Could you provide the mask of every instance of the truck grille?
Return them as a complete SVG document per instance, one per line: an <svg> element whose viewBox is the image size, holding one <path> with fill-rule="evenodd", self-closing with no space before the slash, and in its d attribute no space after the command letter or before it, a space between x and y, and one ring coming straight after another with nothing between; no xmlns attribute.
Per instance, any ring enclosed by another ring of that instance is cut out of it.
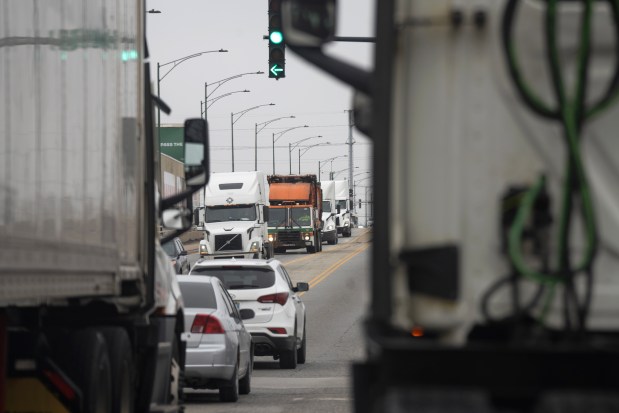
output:
<svg viewBox="0 0 619 413"><path fill-rule="evenodd" d="M300 240L301 238L300 231L281 231L279 232L278 233L278 241L285 243L286 242L296 242Z"/></svg>
<svg viewBox="0 0 619 413"><path fill-rule="evenodd" d="M242 234L226 234L222 235L215 235L215 251L227 251L242 250Z"/></svg>

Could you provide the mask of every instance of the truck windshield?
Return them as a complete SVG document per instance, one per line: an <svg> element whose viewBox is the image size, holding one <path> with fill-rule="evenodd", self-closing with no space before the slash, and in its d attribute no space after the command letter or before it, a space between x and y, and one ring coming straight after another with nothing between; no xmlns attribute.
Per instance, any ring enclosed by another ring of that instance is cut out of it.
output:
<svg viewBox="0 0 619 413"><path fill-rule="evenodd" d="M323 200L322 203L322 211L325 212L331 212L331 203L332 202Z"/></svg>
<svg viewBox="0 0 619 413"><path fill-rule="evenodd" d="M347 201L345 200L338 200L337 202L337 206L339 206L341 210L346 210L347 208Z"/></svg>
<svg viewBox="0 0 619 413"><path fill-rule="evenodd" d="M311 216L309 208L290 208L290 215L293 226L311 226Z"/></svg>
<svg viewBox="0 0 619 413"><path fill-rule="evenodd" d="M220 206L206 207L206 212L205 214L207 223L234 221L255 221L257 218L255 205L237 205L233 206Z"/></svg>
<svg viewBox="0 0 619 413"><path fill-rule="evenodd" d="M269 216L268 227L274 227L285 226L286 220L286 209L282 208L269 208Z"/></svg>

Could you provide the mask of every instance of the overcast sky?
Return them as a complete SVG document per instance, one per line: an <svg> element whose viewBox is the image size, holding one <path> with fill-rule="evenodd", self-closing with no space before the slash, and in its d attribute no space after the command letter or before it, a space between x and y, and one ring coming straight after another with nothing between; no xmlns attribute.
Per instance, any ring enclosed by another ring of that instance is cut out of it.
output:
<svg viewBox="0 0 619 413"><path fill-rule="evenodd" d="M301 157L301 172L317 174L318 162L331 157L348 154L348 116L346 110L351 108L352 89L299 58L289 49L286 53L286 78L278 80L268 78L268 44L262 37L268 33L267 0L147 0L147 9L161 10L161 14L147 14L147 30L153 79L157 79L157 61L161 64L202 51L228 49L229 53L209 53L186 61L175 68L161 82L161 98L173 109L169 117L162 113L161 124L181 124L186 117L200 117L200 101L204 101L204 86L241 73L263 71L263 75L247 75L223 84L210 98L241 90L248 89L251 93L236 93L217 101L208 109L211 149L211 167L214 172L231 171L231 114L259 105L276 103L247 112L234 123L235 171L254 171L254 125L280 117L295 115L296 119L283 119L270 124L258 134L258 169L272 173L272 133L307 124L309 128L296 129L286 133L276 143L276 173L289 173L289 157L288 144L305 138L320 135L324 137L311 139L299 145L328 142L332 145L311 148ZM337 36L374 36L374 0L339 0ZM372 67L373 45L368 43L335 43L327 51L366 68ZM359 181L370 175L360 174L371 169L371 144L363 134L353 129L355 174L360 173L355 179ZM347 157L334 160L333 170L338 171L348 167ZM298 150L292 152L292 173L298 172ZM329 164L323 171L322 179L328 179ZM161 77L172 65L161 68ZM336 179L344 179L348 172L342 172ZM358 185L368 185L371 180L365 180Z"/></svg>

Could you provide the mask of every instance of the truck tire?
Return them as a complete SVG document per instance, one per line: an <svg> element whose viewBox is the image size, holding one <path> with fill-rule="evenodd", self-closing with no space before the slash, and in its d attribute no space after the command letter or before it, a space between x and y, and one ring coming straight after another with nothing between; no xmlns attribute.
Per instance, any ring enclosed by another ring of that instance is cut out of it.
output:
<svg viewBox="0 0 619 413"><path fill-rule="evenodd" d="M316 246L307 246L306 249L307 253L312 254L316 252Z"/></svg>
<svg viewBox="0 0 619 413"><path fill-rule="evenodd" d="M127 333L123 328L115 327L101 329L102 334L105 338L111 363L112 383L112 411L120 413L134 413L134 384L133 371L134 371L131 342Z"/></svg>
<svg viewBox="0 0 619 413"><path fill-rule="evenodd" d="M344 228L343 235L345 237L351 237L352 234L351 229L350 227L346 227L348 228Z"/></svg>
<svg viewBox="0 0 619 413"><path fill-rule="evenodd" d="M112 371L108 348L103 334L95 328L89 328L75 333L72 337L65 356L69 357L71 376L83 393L84 399L84 413L112 413Z"/></svg>

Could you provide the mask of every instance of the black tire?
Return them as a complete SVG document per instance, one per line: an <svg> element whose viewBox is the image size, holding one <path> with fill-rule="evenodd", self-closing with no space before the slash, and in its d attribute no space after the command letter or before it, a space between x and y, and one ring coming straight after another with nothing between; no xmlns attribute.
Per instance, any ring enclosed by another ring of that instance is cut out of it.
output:
<svg viewBox="0 0 619 413"><path fill-rule="evenodd" d="M69 347L70 367L71 375L78 387L82 390L84 398L84 413L112 413L112 368L104 335L96 329L92 328L77 332L73 336Z"/></svg>
<svg viewBox="0 0 619 413"><path fill-rule="evenodd" d="M238 358L235 366L234 371L231 379L229 380L219 388L219 395L220 401L225 402L234 402L238 401L239 395L239 377Z"/></svg>
<svg viewBox="0 0 619 413"><path fill-rule="evenodd" d="M172 356L170 364L170 385L167 403L173 405L183 406L184 400L184 358L181 358L181 347L180 334L178 331L173 343Z"/></svg>
<svg viewBox="0 0 619 413"><path fill-rule="evenodd" d="M250 352L250 356L248 364L247 371L244 377L239 380L239 393L245 395L251 393L251 376L253 372L253 347Z"/></svg>
<svg viewBox="0 0 619 413"><path fill-rule="evenodd" d="M106 341L111 365L112 378L112 411L116 413L133 413L135 409L134 402L135 392L135 384L133 375L134 369L132 356L133 352L130 340L126 331L122 328L111 328L103 328L101 331Z"/></svg>
<svg viewBox="0 0 619 413"><path fill-rule="evenodd" d="M298 363L297 358L297 350L281 351L279 363L281 369L296 369Z"/></svg>
<svg viewBox="0 0 619 413"><path fill-rule="evenodd" d="M307 253L312 254L316 252L316 247L314 246L307 246L306 249Z"/></svg>
<svg viewBox="0 0 619 413"><path fill-rule="evenodd" d="M332 239L327 241L328 245L333 245L337 244L337 233L336 233L334 238Z"/></svg>
<svg viewBox="0 0 619 413"><path fill-rule="evenodd" d="M307 343L306 336L306 327L304 322L303 337L301 342L301 346L297 351L297 360L298 364L305 364L306 360Z"/></svg>
<svg viewBox="0 0 619 413"><path fill-rule="evenodd" d="M348 228L348 230L343 232L344 237L351 237L352 231L351 233L351 228Z"/></svg>

